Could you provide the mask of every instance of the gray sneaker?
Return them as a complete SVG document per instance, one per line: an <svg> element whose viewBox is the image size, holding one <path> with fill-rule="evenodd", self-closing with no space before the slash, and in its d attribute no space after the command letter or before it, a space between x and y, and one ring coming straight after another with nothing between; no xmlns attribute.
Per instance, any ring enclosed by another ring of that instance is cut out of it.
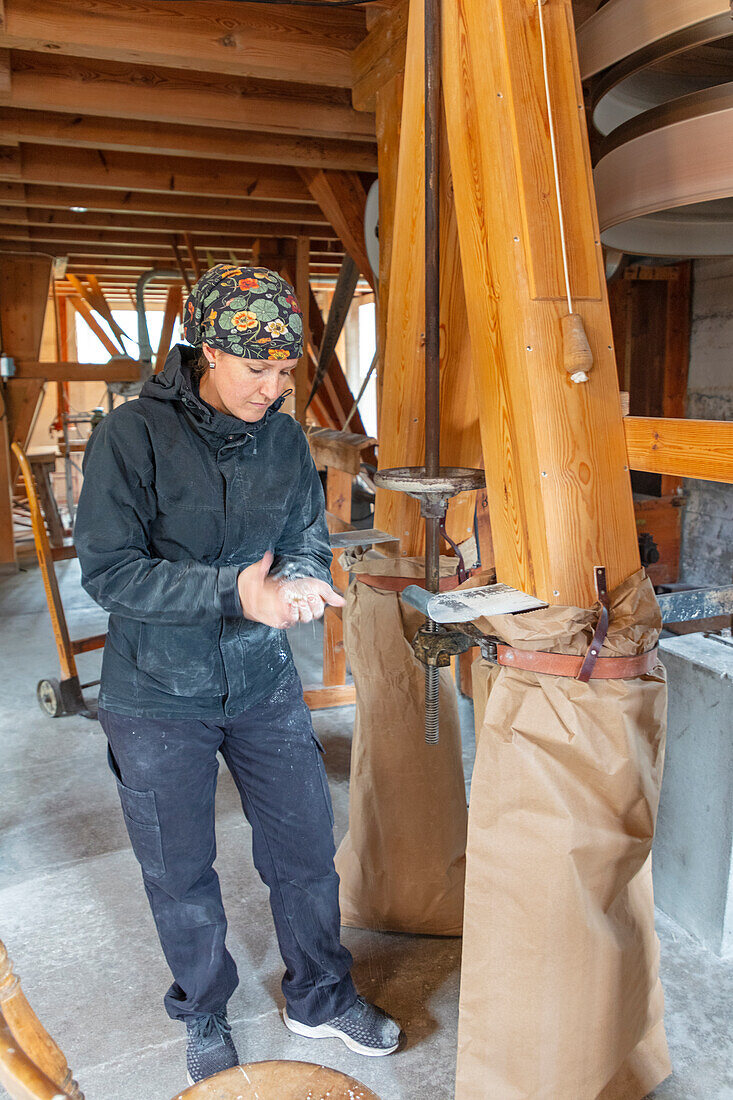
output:
<svg viewBox="0 0 733 1100"><path fill-rule="evenodd" d="M368 1002L362 996L357 996L355 1003L345 1012L318 1026L308 1026L290 1017L286 1008L283 1013L284 1024L296 1034L312 1038L338 1037L354 1052L367 1056L386 1056L397 1050L401 1043L402 1035L399 1025L380 1008Z"/></svg>
<svg viewBox="0 0 733 1100"><path fill-rule="evenodd" d="M225 1011L215 1013L198 1015L190 1017L185 1020L188 1034L187 1051L187 1078L190 1085L224 1070L236 1067L239 1063L238 1055L230 1034L231 1029Z"/></svg>

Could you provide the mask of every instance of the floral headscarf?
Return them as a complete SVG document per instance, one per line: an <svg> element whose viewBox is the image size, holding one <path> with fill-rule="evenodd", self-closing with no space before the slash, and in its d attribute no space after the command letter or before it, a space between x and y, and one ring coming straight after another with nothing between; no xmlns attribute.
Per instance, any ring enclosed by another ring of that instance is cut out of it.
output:
<svg viewBox="0 0 733 1100"><path fill-rule="evenodd" d="M194 346L201 346L204 342L223 351L246 358L270 360L299 358L303 352L303 329L301 311L292 287L275 272L262 267L254 268L220 264L205 272L191 291L184 308L184 334L187 341Z"/></svg>

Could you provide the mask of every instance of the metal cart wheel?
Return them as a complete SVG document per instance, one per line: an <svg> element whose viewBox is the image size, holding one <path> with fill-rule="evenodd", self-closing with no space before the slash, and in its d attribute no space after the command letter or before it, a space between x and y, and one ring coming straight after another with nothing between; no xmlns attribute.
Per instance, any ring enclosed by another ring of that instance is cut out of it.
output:
<svg viewBox="0 0 733 1100"><path fill-rule="evenodd" d="M47 716L54 717L58 717L64 714L65 709L62 697L60 683L55 679L42 679L37 686L37 699L42 710Z"/></svg>

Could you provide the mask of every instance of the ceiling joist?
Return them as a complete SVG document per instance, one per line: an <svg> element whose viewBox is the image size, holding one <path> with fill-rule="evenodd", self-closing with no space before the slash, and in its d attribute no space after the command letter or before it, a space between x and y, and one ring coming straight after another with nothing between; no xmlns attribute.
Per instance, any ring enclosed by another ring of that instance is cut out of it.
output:
<svg viewBox="0 0 733 1100"><path fill-rule="evenodd" d="M9 107L42 110L52 105L56 111L87 113L91 101L96 116L123 117L178 124L183 117L195 125L361 141L375 137L374 115L353 110L349 91L297 83L269 82L199 71L166 69L50 55L11 50L10 90L7 101Z"/></svg>
<svg viewBox="0 0 733 1100"><path fill-rule="evenodd" d="M267 80L281 80L286 66L302 83L347 88L351 85L350 53L367 33L364 12L356 8L303 8L244 3L233 4L217 2L142 4L136 0L57 0L5 0L5 26L0 45L16 49L68 54L76 57L140 63L199 72L203 70Z"/></svg>
<svg viewBox="0 0 733 1100"><path fill-rule="evenodd" d="M3 109L0 119L0 144L16 144L22 142L157 155L163 153L173 156L225 161L290 165L300 167L377 172L376 143L366 141L347 141L248 131L121 118L112 119L88 114L65 114L8 108Z"/></svg>

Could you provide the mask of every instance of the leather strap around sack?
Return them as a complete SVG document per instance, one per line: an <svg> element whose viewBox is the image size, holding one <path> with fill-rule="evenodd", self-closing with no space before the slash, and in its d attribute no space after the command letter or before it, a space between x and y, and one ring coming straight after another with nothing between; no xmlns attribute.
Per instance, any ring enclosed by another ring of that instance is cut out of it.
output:
<svg viewBox="0 0 733 1100"><path fill-rule="evenodd" d="M541 651L520 650L504 644L497 644L497 664L527 671L578 679L585 657ZM657 647L642 654L625 657L599 657L595 659L590 679L631 679L650 673L657 661Z"/></svg>
<svg viewBox="0 0 733 1100"><path fill-rule="evenodd" d="M424 577L411 578L383 575L376 575L364 573L353 573L352 575L360 582L374 588L386 591L401 592L407 587L413 585L425 588L425 582ZM439 592L451 591L459 585L459 579L455 574L440 579L439 586Z"/></svg>

